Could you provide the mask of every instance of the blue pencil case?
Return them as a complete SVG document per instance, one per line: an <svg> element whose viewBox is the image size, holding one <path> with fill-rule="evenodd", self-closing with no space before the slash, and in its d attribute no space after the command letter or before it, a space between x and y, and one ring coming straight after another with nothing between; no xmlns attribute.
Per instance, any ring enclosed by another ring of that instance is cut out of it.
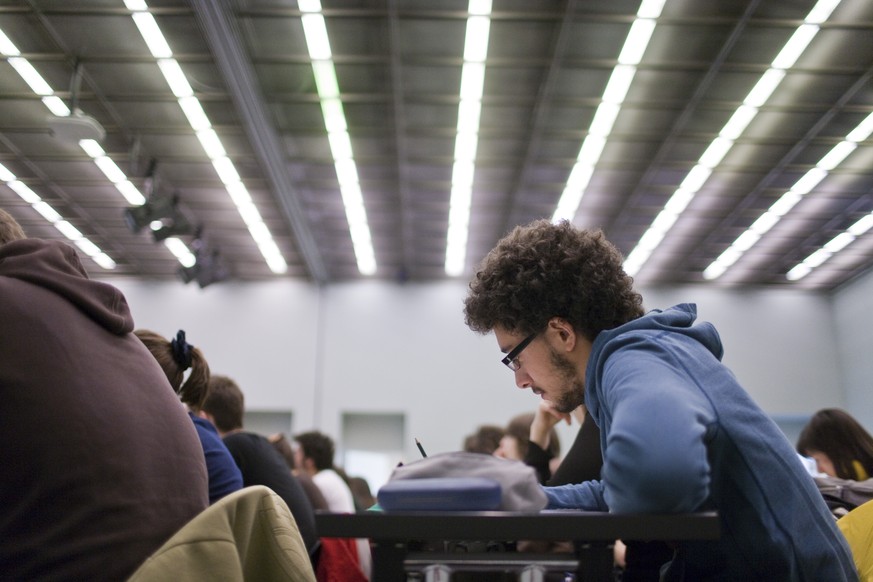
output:
<svg viewBox="0 0 873 582"><path fill-rule="evenodd" d="M379 506L385 511L482 511L498 509L501 503L501 487L498 481L487 478L453 478L437 478L405 479L390 481L379 489L377 496Z"/></svg>

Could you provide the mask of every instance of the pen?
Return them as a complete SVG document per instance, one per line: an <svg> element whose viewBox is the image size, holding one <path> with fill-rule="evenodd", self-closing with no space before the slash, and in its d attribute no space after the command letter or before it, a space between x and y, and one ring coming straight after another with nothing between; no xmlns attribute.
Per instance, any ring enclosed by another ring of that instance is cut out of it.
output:
<svg viewBox="0 0 873 582"><path fill-rule="evenodd" d="M427 456L424 449L420 442L416 437L415 440L416 445L420 452L423 458L426 458Z"/></svg>

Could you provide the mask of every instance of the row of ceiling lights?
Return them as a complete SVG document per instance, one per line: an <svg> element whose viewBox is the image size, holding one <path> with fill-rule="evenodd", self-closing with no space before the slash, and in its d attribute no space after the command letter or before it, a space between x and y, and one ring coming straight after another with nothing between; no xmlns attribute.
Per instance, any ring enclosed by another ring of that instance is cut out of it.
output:
<svg viewBox="0 0 873 582"><path fill-rule="evenodd" d="M680 185L624 262L626 271L634 276L644 265L693 198L756 115L841 0L820 0L801 24ZM465 40L459 112L455 147L445 268L448 275L461 275L464 269L484 76L490 25L491 0L470 0ZM301 18L359 270L366 275L376 273L377 266L327 31L319 0L300 0ZM284 273L288 266L180 67L144 0L123 0L139 30L216 171L273 273ZM624 44L552 219L573 219L654 30L665 0L643 0ZM790 209L873 132L872 114L809 171L702 273L706 279L717 279L785 215ZM1 165L0 178L105 269L114 267L116 263ZM68 108L0 30L0 51L55 115L71 115ZM790 280L800 279L873 226L873 215L861 219L792 269L787 276ZM141 205L146 199L94 140L82 140L81 146L130 204ZM185 267L194 263L194 257L182 241L172 236L164 242Z"/></svg>
<svg viewBox="0 0 873 582"><path fill-rule="evenodd" d="M778 53L768 68L702 155L624 261L625 270L633 276L641 269L702 187L770 97L786 75L820 30L820 25L827 21L841 0L819 0ZM718 279L747 252L832 170L844 160L873 130L873 114L867 118L802 177L744 232L714 261L703 272L703 277L708 280ZM786 277L793 281L803 277L869 229L873 222L865 217L788 272Z"/></svg>
<svg viewBox="0 0 873 582"><path fill-rule="evenodd" d="M0 179L23 200L89 257L100 267L109 270L116 268L116 262L92 241L86 237L73 225L61 216L56 209L46 202L11 171L0 163ZM20 51L4 32L0 29L0 53L7 57L7 62L14 68L35 94L40 95L43 103L54 116L65 117L71 114L69 107L59 98L48 84L26 58L22 57ZM116 177L113 182L118 190L126 197L138 199L144 202L145 198L108 157L92 155L97 165L109 178ZM96 154L99 147L95 141L92 151Z"/></svg>
<svg viewBox="0 0 873 582"><path fill-rule="evenodd" d="M359 271L365 275L373 275L377 269L374 250L361 188L333 60L331 47L319 0L298 0L298 6L302 13L301 20L314 75L332 156Z"/></svg>
<svg viewBox="0 0 873 582"><path fill-rule="evenodd" d="M125 0L126 7L132 11L132 18L169 85L212 164L272 271L278 274L287 271L287 264L210 122L167 43L146 3L140 0ZM115 269L116 262L86 237L5 167L0 166L0 178L23 199L100 266L105 269ZM55 92L4 33L0 29L0 50L22 78L41 99L51 113L60 117L70 116L73 112ZM79 140L79 145L130 204L141 207L148 200L94 139ZM197 262L195 253L178 237L168 237L163 242L184 268L192 268Z"/></svg>
<svg viewBox="0 0 873 582"><path fill-rule="evenodd" d="M279 274L287 272L287 264L274 239L225 149L181 68L158 25L144 0L124 0L125 6L132 11L132 17L142 37L159 67L216 172L272 272Z"/></svg>

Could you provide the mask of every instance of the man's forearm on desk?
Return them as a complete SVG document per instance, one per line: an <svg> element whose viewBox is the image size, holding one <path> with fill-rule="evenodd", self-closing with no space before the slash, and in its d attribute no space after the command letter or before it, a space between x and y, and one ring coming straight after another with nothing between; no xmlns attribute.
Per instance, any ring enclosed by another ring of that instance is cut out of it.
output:
<svg viewBox="0 0 873 582"><path fill-rule="evenodd" d="M581 484L566 485L555 487L542 487L547 496L549 509L578 509L592 511L609 511L603 495L603 486L601 481L589 481Z"/></svg>

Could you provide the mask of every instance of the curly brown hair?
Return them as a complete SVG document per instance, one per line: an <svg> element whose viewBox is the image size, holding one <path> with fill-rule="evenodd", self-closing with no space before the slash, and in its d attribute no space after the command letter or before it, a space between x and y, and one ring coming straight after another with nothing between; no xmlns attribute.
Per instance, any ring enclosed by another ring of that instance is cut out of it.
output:
<svg viewBox="0 0 873 582"><path fill-rule="evenodd" d="M591 342L601 330L611 329L643 315L642 296L633 290L633 279L624 272L622 255L600 230L589 231L575 228L566 220L553 224L546 220L537 220L525 226L517 226L486 256L470 285L465 302L465 322L472 330L485 334L499 326L511 332L529 334L541 331L552 317L562 317Z"/></svg>

